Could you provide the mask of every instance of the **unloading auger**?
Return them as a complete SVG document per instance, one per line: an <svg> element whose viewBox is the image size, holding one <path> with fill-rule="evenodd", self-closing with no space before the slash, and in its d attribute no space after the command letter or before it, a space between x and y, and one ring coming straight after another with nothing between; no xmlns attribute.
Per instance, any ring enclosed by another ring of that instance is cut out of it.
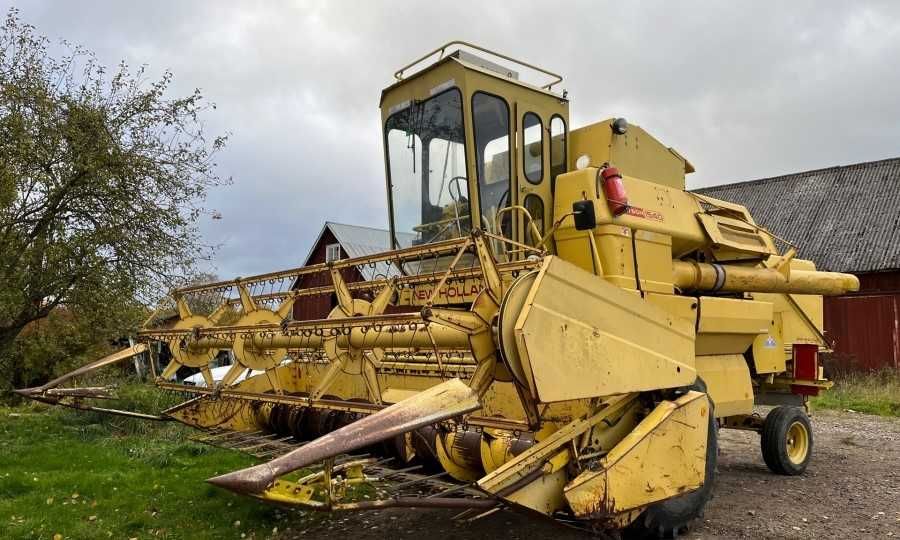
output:
<svg viewBox="0 0 900 540"><path fill-rule="evenodd" d="M476 518L503 508L521 509L588 528L623 529L649 536L677 534L704 510L714 483L719 428L759 431L764 462L778 474L801 474L808 465L814 440L805 408L807 397L828 388L817 355L829 346L822 330L822 295L839 295L859 288L855 276L818 271L813 263L796 258L799 249L758 225L745 207L687 192L683 180L693 165L639 127L615 118L570 131L567 97L552 90L562 79L553 73L462 42L454 41L398 71L381 99L386 157L391 251L174 290L138 332L139 344L21 394L49 403L158 420L175 420L202 430L198 440L254 454L261 464L210 479L217 486L271 502L325 511L396 507L449 507ZM155 381L159 388L188 395L188 400L155 416L95 406L91 401L113 397L111 388L62 386L79 377L138 354L147 354L164 366ZM549 79L543 87L521 82L513 66ZM504 67L461 49L475 49L507 63ZM404 74L437 54L439 59L409 76ZM754 405L776 406L766 417L754 413ZM229 366L220 378L211 367L223 361ZM201 373L200 384L188 384L185 374Z"/></svg>

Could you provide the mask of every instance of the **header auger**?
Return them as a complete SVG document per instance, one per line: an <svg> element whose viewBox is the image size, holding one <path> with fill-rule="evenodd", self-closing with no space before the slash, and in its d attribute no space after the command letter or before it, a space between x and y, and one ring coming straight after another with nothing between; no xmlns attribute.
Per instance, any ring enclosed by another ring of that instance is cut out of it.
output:
<svg viewBox="0 0 900 540"><path fill-rule="evenodd" d="M450 507L478 517L499 508L517 508L593 529L626 529L643 535L675 535L703 510L713 488L718 428L764 432L761 445L768 466L781 474L803 473L812 450L812 435L804 409L807 397L829 387L816 358L824 348L821 295L842 294L859 288L854 276L819 271L793 247L756 224L745 207L685 192L684 177L694 166L640 128L617 118L569 131L568 100L549 89L560 82L552 72L517 63L555 80L541 87L519 81L512 58L495 54L505 67L461 50L474 47L457 41L434 51L437 61L404 78L408 65L381 96L392 251L175 290L138 332L139 344L23 394L41 401L120 414L139 414L93 407L89 400L110 397L109 389L60 387L78 375L146 351L165 364L155 382L161 389L186 393L191 399L152 418L179 421L202 430L201 441L246 451L262 459L259 465L208 480L217 486L272 502L327 510L403 507ZM298 305L328 297L331 307L312 318L294 317ZM216 379L210 365L225 356L231 363L223 377ZM364 501L357 496L357 485L374 485L378 498ZM180 376L187 370L201 373L205 384L187 385ZM754 414L754 405L777 405L766 418ZM307 276L319 276L318 285L304 285Z"/></svg>

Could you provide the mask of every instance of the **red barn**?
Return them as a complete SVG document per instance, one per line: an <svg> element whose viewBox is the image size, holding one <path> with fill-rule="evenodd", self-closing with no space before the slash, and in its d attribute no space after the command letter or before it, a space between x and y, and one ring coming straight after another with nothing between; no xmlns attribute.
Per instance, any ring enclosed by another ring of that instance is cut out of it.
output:
<svg viewBox="0 0 900 540"><path fill-rule="evenodd" d="M388 230L329 222L326 222L306 258L304 266L377 254L391 249ZM293 313L294 320L305 320L325 318L337 304L333 294L305 297L295 303ZM311 288L332 285L331 277L327 271L302 276L292 285L293 289ZM354 267L341 270L344 280L349 283L378 278L377 269L361 269ZM401 234L399 240L401 246L411 244L413 235Z"/></svg>
<svg viewBox="0 0 900 540"><path fill-rule="evenodd" d="M860 281L860 291L841 297L826 298L824 302L824 319L826 335L834 342L834 358L842 367L859 369L900 368L900 158L835 167L701 189L696 192L747 206L757 223L797 245L800 257L813 260L819 269L856 274Z"/></svg>

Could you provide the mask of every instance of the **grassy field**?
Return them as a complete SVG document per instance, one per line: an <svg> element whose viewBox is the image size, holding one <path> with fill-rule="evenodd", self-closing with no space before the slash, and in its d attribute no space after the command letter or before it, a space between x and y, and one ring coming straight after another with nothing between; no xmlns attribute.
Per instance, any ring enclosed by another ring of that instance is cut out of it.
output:
<svg viewBox="0 0 900 540"><path fill-rule="evenodd" d="M203 480L211 476L251 464L251 458L235 452L211 448L186 440L187 430L173 423L149 424L41 407L23 406L14 408L0 408L0 535L3 539L188 538L270 538L286 518L284 512L251 499L238 497L205 484Z"/></svg>
<svg viewBox="0 0 900 540"><path fill-rule="evenodd" d="M813 399L811 403L813 408L824 409L850 410L871 414L900 417L900 373L895 370L884 370L879 372L869 373L849 373L836 378L834 388Z"/></svg>

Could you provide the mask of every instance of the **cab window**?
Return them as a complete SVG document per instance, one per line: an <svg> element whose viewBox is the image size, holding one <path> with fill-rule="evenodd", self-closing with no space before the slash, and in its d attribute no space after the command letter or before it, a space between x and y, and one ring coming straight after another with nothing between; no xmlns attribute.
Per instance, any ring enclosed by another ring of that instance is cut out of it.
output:
<svg viewBox="0 0 900 540"><path fill-rule="evenodd" d="M385 127L385 141L387 154L394 243L396 247L429 243L464 236L471 229L468 186L466 176L466 159L461 92L453 87L424 101L411 103L388 118Z"/></svg>
<svg viewBox="0 0 900 540"><path fill-rule="evenodd" d="M537 195L533 194L529 194L524 201L524 206L531 217L539 233L543 236L544 230L544 205L541 198ZM534 236L531 227L526 222L526 241L529 245L536 246L538 241Z"/></svg>
<svg viewBox="0 0 900 540"><path fill-rule="evenodd" d="M541 121L538 115L529 111L523 116L522 123L522 130L523 142L522 140L523 169L524 175L527 181L533 184L539 184L543 176L543 130Z"/></svg>
<svg viewBox="0 0 900 540"><path fill-rule="evenodd" d="M473 95L472 102L477 176L482 228L494 233L500 233L510 237L509 213L504 214L502 231L496 231L494 223L498 211L510 205L510 148L509 107L503 99L483 92L478 92Z"/></svg>
<svg viewBox="0 0 900 540"><path fill-rule="evenodd" d="M567 137L565 120L558 115L554 115L550 123L550 164L551 188L555 191L555 182L558 175L566 172L567 166L566 156L567 148Z"/></svg>

